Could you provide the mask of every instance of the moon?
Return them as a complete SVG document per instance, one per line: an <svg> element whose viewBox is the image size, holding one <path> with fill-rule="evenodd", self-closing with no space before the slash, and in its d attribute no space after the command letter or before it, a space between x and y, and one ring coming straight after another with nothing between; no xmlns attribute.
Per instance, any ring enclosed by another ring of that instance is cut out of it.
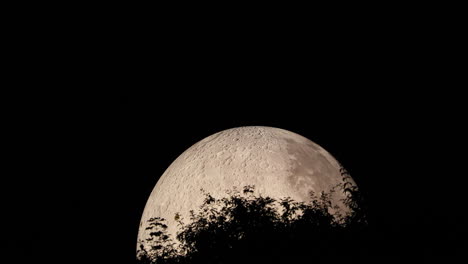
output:
<svg viewBox="0 0 468 264"><path fill-rule="evenodd" d="M195 213L205 197L200 189L203 189L214 197L220 198L226 195L226 190L231 190L235 187L240 190L247 185L255 185L255 193L277 199L289 197L297 201L306 202L310 200L310 191L317 193L328 190L342 182L341 165L330 153L312 141L298 134L278 128L259 126L250 126L234 128L222 131L207 137L192 146L180 155L167 169L159 179L148 199L140 223L137 247L149 236L148 225L148 220L153 217L161 217L166 219L168 227L167 232L175 241L175 234L179 231L175 217L176 213L183 219L189 219L189 211L194 209ZM336 191L331 199L333 205L337 205L339 209L345 211L344 205L339 201L346 196L342 191Z"/></svg>

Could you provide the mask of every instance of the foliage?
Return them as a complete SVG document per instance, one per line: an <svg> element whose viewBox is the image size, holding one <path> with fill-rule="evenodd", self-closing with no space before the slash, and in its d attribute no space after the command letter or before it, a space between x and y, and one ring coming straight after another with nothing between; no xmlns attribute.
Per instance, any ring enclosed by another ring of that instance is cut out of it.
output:
<svg viewBox="0 0 468 264"><path fill-rule="evenodd" d="M186 224L179 222L182 226L181 232L175 237L180 243L174 243L166 233L167 226L162 218L153 218L149 220L150 237L145 242L152 247L148 251L142 246L138 252L139 263L290 263L300 262L305 259L313 259L315 263L348 260L352 250L359 244L353 244L366 226L365 210L362 198L346 171L342 170L343 182L339 186L347 195L343 202L350 208L350 213L346 215L332 214L330 197L333 190L329 193L321 193L318 197L311 192L311 203L297 202L289 198L282 199L278 201L272 198L254 195L254 186L247 186L241 191L230 191L228 197L217 199L207 193L198 213L191 211L190 222Z"/></svg>

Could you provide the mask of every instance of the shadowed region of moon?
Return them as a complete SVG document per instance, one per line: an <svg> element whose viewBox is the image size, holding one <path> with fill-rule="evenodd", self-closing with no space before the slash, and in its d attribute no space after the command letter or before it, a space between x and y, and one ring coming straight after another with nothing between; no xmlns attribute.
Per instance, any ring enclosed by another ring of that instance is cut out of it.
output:
<svg viewBox="0 0 468 264"><path fill-rule="evenodd" d="M333 187L342 182L342 176L340 172L340 164L325 150L315 143L304 137L289 131L277 128L257 126L242 127L225 130L210 136L198 142L181 154L167 169L157 182L147 202L141 219L138 237L138 243L148 237L149 232L146 228L151 217L161 217L167 220L168 233L174 240L176 233L179 231L175 217L178 213L183 220L188 220L190 210L197 210L202 203L204 198L201 188L217 198L227 195L226 191L234 188L241 189L247 185L254 185L256 193L278 199L289 197L297 201L306 201L310 200L309 192L319 193L323 191L328 191ZM340 200L346 196L341 191L337 191L331 198L332 204L337 206L344 213L346 209Z"/></svg>
<svg viewBox="0 0 468 264"><path fill-rule="evenodd" d="M321 150L314 144L308 144L304 145L292 140L286 140L287 144L287 151L296 161L293 165L293 169L292 173L288 178L288 180L293 189L297 190L298 195L300 196L300 200L308 200L310 191L317 192L326 191L330 191L330 187L335 186L341 182L340 172L336 168L340 166L334 159L327 158L328 153L321 153ZM329 177L322 177L319 175L329 175Z"/></svg>

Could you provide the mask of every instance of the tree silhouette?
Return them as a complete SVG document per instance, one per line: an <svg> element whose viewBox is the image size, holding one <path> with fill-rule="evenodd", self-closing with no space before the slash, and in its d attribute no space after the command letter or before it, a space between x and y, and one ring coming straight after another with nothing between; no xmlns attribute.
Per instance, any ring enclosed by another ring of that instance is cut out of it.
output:
<svg viewBox="0 0 468 264"><path fill-rule="evenodd" d="M330 197L334 189L328 193L310 194L312 199L309 203L297 202L289 198L282 199L278 201L270 197L256 196L254 186L245 186L242 191L231 190L228 197L217 199L207 193L199 212L190 211L190 221L187 225L179 221L182 227L176 238L180 243L174 243L169 237L166 232L167 227L162 218L153 218L149 220L150 237L146 240L146 244L151 245L149 250L141 246L138 254L139 263L301 263L308 259L313 263L330 263L353 260L352 254L361 245L358 241L367 224L362 198L346 171L342 169L343 183L335 187L344 191L347 195L343 202L349 207L350 212L344 216L333 212Z"/></svg>

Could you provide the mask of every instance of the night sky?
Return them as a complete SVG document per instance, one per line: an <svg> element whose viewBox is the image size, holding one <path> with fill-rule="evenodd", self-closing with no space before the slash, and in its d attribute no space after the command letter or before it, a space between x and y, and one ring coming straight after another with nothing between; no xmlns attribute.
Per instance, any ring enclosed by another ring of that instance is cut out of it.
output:
<svg viewBox="0 0 468 264"><path fill-rule="evenodd" d="M37 73L28 77L28 82L64 88L67 92L40 92L2 98L9 103L6 112L8 154L5 161L14 168L6 176L8 184L2 186L6 210L2 247L22 259L62 260L66 263L91 263L102 259L106 263L130 263L134 260L139 221L147 199L159 177L174 159L194 143L216 132L238 126L257 125L278 127L303 135L329 151L350 173L363 193L369 205L369 215L376 247L362 251L374 263L397 263L404 260L423 261L430 260L453 261L466 250L467 218L464 187L466 172L456 167L464 163L463 146L458 136L463 135L460 96L446 90L455 86L450 72L443 69L417 45L400 47L374 39L373 45L341 45L337 42L321 42L319 47L312 49L304 45L276 54L276 48L259 44L224 50L223 44L207 47L186 46L182 43L167 43L156 50L149 44L132 46L132 50L116 56L118 49L103 45L89 53L79 50L69 57L57 59L55 78ZM108 88L110 92L78 92L83 88ZM59 65L70 60L79 61L70 69ZM152 92L137 92L141 87Z"/></svg>

